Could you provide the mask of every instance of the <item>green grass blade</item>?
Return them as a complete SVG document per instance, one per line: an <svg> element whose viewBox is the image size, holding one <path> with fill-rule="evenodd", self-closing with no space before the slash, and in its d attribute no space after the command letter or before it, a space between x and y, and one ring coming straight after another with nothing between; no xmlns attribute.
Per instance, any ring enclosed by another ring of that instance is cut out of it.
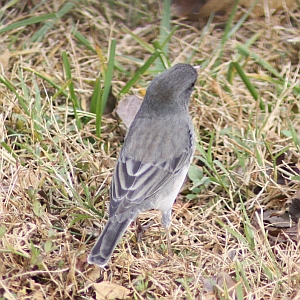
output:
<svg viewBox="0 0 300 300"><path fill-rule="evenodd" d="M157 60L155 66L155 71L158 72L162 72L167 69L170 65L170 63L167 58L162 49L160 45L156 40L153 44L155 48L160 54L158 58L159 58L160 63L159 64Z"/></svg>
<svg viewBox="0 0 300 300"><path fill-rule="evenodd" d="M218 67L220 65L222 56L223 56L224 46L225 44L228 40L233 33L233 31L231 31L231 35L230 34L230 29L233 22L233 19L236 13L239 0L236 0L236 1L232 9L226 24L219 48L219 50L217 47L216 51L220 51L218 55L218 57L214 65L214 68Z"/></svg>
<svg viewBox="0 0 300 300"><path fill-rule="evenodd" d="M48 21L37 31L34 34L31 38L30 41L33 42L40 41L53 26L57 23L58 19L62 18L62 17L70 11L72 10L75 5L74 3L68 2L56 13L56 17L53 19Z"/></svg>
<svg viewBox="0 0 300 300"><path fill-rule="evenodd" d="M96 134L99 138L100 137L101 133L101 125L102 115L106 104L110 89L111 89L111 83L113 75L116 45L116 41L117 40L113 39L111 40L110 49L108 63L108 64L105 76L104 87L103 93L98 92L97 98L96 119ZM99 100L100 96L102 96L100 102Z"/></svg>
<svg viewBox="0 0 300 300"><path fill-rule="evenodd" d="M80 108L80 106L75 93L74 85L71 72L70 63L67 55L65 51L63 51L62 54L64 68L67 80L70 81L69 86L70 97L73 103L76 108Z"/></svg>
<svg viewBox="0 0 300 300"><path fill-rule="evenodd" d="M167 36L168 38L168 32L170 32L170 17L171 19L170 11L170 7L171 5L170 0L163 0L163 13L160 24L160 31L158 40L158 44L156 44L155 48L161 50L164 55L164 56L161 55L159 60L156 61L155 66L156 70L162 71L166 69L166 65L170 65L170 63L165 60L164 57L165 57L167 59L168 55L168 41Z"/></svg>
<svg viewBox="0 0 300 300"><path fill-rule="evenodd" d="M219 66L220 65L222 56L223 56L224 46L229 39L240 29L250 14L254 7L256 3L256 0L248 10L233 27L232 27L238 6L240 0L236 0L226 24L224 31L224 33L221 40L220 47L216 49L216 51L220 51L218 58L215 63L214 66L215 68Z"/></svg>
<svg viewBox="0 0 300 300"><path fill-rule="evenodd" d="M52 14L45 14L40 16L32 17L28 19L23 20L15 23L13 23L1 29L0 30L0 34L1 34L8 31L22 27L26 27L26 26L38 23L47 21L48 20L54 19L56 18L56 14L54 13L50 13Z"/></svg>
<svg viewBox="0 0 300 300"><path fill-rule="evenodd" d="M101 86L100 76L98 76L95 82L94 89L91 99L90 108L90 112L96 114L97 110L97 105L98 101L101 101L101 96L102 98L101 91L102 91Z"/></svg>
<svg viewBox="0 0 300 300"><path fill-rule="evenodd" d="M230 30L230 29L233 22L233 19L236 13L239 1L240 0L236 0L234 5L231 11L225 27L223 36L222 37L221 42L221 46L223 46L227 41L235 32L236 31Z"/></svg>
<svg viewBox="0 0 300 300"><path fill-rule="evenodd" d="M161 41L160 45L161 49L167 57L168 51L165 50L166 45L169 43L172 37L179 27L178 25L174 26L173 28L166 37L166 38Z"/></svg>
<svg viewBox="0 0 300 300"><path fill-rule="evenodd" d="M97 136L100 136L101 134L102 112L103 114L102 107L103 91L101 85L100 76L99 76L96 81L95 87L93 95L92 94L93 100L92 98L93 105L91 108L96 115L96 132Z"/></svg>
<svg viewBox="0 0 300 300"><path fill-rule="evenodd" d="M166 43L168 35L168 34L170 31L170 23L171 13L170 9L171 5L171 1L169 0L163 0L163 14L160 25L159 44L161 45L162 49L166 56L168 55L168 44Z"/></svg>
<svg viewBox="0 0 300 300"><path fill-rule="evenodd" d="M1 142L0 143L0 144L8 153L12 155L13 158L17 159L18 157L14 152L8 144L3 141Z"/></svg>
<svg viewBox="0 0 300 300"><path fill-rule="evenodd" d="M249 288L249 284L247 278L245 277L245 273L243 269L243 267L239 261L236 261L235 266L236 264L236 280L238 284L237 283L236 289L237 299L240 300L244 299L243 287L241 283L243 282L247 288L247 291L249 291L248 286Z"/></svg>
<svg viewBox="0 0 300 300"><path fill-rule="evenodd" d="M297 148L299 151L300 149L300 138L299 138L294 126L293 125L290 119L288 119L288 122L290 131L294 144Z"/></svg>
<svg viewBox="0 0 300 300"><path fill-rule="evenodd" d="M68 97L68 93L65 90L65 86L61 87L61 86L57 84L52 80L48 77L44 75L33 69L25 67L24 70L27 70L35 74L39 77L46 81L47 82L56 89L61 92L58 94L62 94L66 97ZM67 82L66 86L70 85L69 84L69 82Z"/></svg>
<svg viewBox="0 0 300 300"><path fill-rule="evenodd" d="M124 28L125 32L129 33L135 41L141 45L144 49L151 53L153 53L155 50L152 46L143 40L137 35L132 32L132 31L125 27Z"/></svg>
<svg viewBox="0 0 300 300"><path fill-rule="evenodd" d="M55 14L57 15L57 19L61 18L73 9L75 5L75 3L69 2L68 2Z"/></svg>
<svg viewBox="0 0 300 300"><path fill-rule="evenodd" d="M120 92L119 95L124 94L126 94L129 90L140 77L151 65L157 58L160 54L160 52L159 51L155 51L148 59L144 64L135 74L128 82L125 86Z"/></svg>
<svg viewBox="0 0 300 300"><path fill-rule="evenodd" d="M113 78L114 64L115 56L116 44L116 40L114 39L111 40L110 51L109 56L107 69L105 78L104 87L102 98L102 111L104 111L111 86L112 76Z"/></svg>
<svg viewBox="0 0 300 300"><path fill-rule="evenodd" d="M92 51L95 55L97 53L93 46L91 44L85 37L85 36L81 34L81 33L76 30L76 28L73 28L72 33L77 40L88 49Z"/></svg>
<svg viewBox="0 0 300 300"><path fill-rule="evenodd" d="M35 79L33 77L33 85L35 92L35 100L32 104L31 111L30 109L31 117L31 118L34 122L34 126L35 134L39 141L43 140L42 139L41 131L42 132L43 131L42 122L41 111L42 113L42 100L39 87Z"/></svg>
<svg viewBox="0 0 300 300"><path fill-rule="evenodd" d="M13 84L8 79L1 76L0 77L0 82L2 82L8 89L12 91L17 98L22 108L26 114L27 115L29 116L28 104L27 106L26 101L19 93L18 93Z"/></svg>
<svg viewBox="0 0 300 300"><path fill-rule="evenodd" d="M236 46L236 47L243 55L252 57L257 63L267 70L276 77L282 80L284 80L282 76L278 73L276 69L274 68L267 62L263 59L257 54L252 51L251 51L244 45L238 43Z"/></svg>
<svg viewBox="0 0 300 300"><path fill-rule="evenodd" d="M233 65L249 91L254 99L258 101L259 95L257 91L250 81L248 77L245 73L242 68L239 64L238 62L232 62Z"/></svg>
<svg viewBox="0 0 300 300"><path fill-rule="evenodd" d="M75 94L74 85L72 78L69 60L67 55L65 51L63 51L62 54L63 63L66 76L66 78L69 82L69 88L70 98L73 105L74 114L75 116L76 122L78 129L81 129L81 122L79 118L77 113L77 109L81 109L80 108L77 98Z"/></svg>
<svg viewBox="0 0 300 300"><path fill-rule="evenodd" d="M232 28L231 30L228 30L227 35L227 40L233 36L242 26L249 16L253 10L258 0L256 0L251 6L247 11L238 21ZM234 15L233 16L235 15L237 8L237 6L240 0L237 0L235 4L235 6L233 10L234 11ZM233 21L232 19L231 21Z"/></svg>
<svg viewBox="0 0 300 300"><path fill-rule="evenodd" d="M249 244L246 238L239 232L234 230L221 221L220 220L217 220L215 221L219 224L224 228L234 237L240 242L241 242L245 245L249 245Z"/></svg>
<svg viewBox="0 0 300 300"><path fill-rule="evenodd" d="M176 25L164 40L163 39L161 44L157 41L156 40L153 44L156 50L160 52L159 58L160 62L161 63L156 64L155 70L157 71L155 72L162 72L167 69L171 66L171 63L168 58L168 54L169 53L165 52L165 46L168 45L168 44L176 30L180 27Z"/></svg>
<svg viewBox="0 0 300 300"><path fill-rule="evenodd" d="M234 64L231 62L230 62L227 74L227 78L226 78L228 82L232 85L233 84L234 74L235 76L235 71Z"/></svg>
<svg viewBox="0 0 300 300"><path fill-rule="evenodd" d="M212 14L211 14L205 26L202 31L200 38L195 48L193 49L192 50L191 55L187 58L186 63L190 64L192 60L196 54L199 50L200 46L203 41L203 40L209 33L209 29L213 20L214 15Z"/></svg>

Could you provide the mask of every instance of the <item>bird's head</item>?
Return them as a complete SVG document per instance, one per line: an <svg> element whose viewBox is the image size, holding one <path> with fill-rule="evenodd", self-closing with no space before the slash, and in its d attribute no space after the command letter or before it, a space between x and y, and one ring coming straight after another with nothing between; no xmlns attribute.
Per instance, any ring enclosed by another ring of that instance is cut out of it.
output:
<svg viewBox="0 0 300 300"><path fill-rule="evenodd" d="M182 110L183 108L187 110L188 108L190 97L197 79L197 73L196 69L192 65L180 63L162 73L154 78L150 84L147 90L143 104L144 109L150 113L152 112L158 114L162 111L162 112L167 109L176 109Z"/></svg>

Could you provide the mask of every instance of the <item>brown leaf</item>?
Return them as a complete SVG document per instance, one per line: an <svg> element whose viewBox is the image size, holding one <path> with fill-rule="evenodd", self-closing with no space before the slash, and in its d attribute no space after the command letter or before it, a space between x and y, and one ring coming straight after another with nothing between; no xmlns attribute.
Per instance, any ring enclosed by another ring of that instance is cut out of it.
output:
<svg viewBox="0 0 300 300"><path fill-rule="evenodd" d="M270 210L263 212L263 221L264 231L268 231L268 239L279 242L285 242L288 240L292 240L296 241L299 239L298 234L298 228L297 224L291 225L289 214L286 212L283 213L279 211ZM259 228L258 224L262 223L254 217L254 227ZM258 211L256 217L261 220L260 211Z"/></svg>
<svg viewBox="0 0 300 300"><path fill-rule="evenodd" d="M110 89L106 104L103 112L103 115L110 115L112 113L116 106L117 100L115 96L114 96L112 91L112 87L110 87Z"/></svg>
<svg viewBox="0 0 300 300"><path fill-rule="evenodd" d="M268 226L270 225L277 228L286 228L290 227L290 221L288 213L284 212L285 213L275 211L273 210L267 210L269 211L264 211L263 216L263 220L267 227Z"/></svg>
<svg viewBox="0 0 300 300"><path fill-rule="evenodd" d="M276 182L277 183L283 185L288 185L291 181L290 176L285 175L285 172L290 173L300 174L300 172L299 163L291 162L285 162L286 157L288 157L288 152L286 153L282 153L278 156L276 158L274 162L277 168L276 172L272 169L267 170L267 174L271 176Z"/></svg>
<svg viewBox="0 0 300 300"><path fill-rule="evenodd" d="M204 300L218 300L218 299L214 293L206 293L206 295L205 293L201 299Z"/></svg>
<svg viewBox="0 0 300 300"><path fill-rule="evenodd" d="M232 299L236 299L235 286L237 285L236 281L234 281L228 273L224 272L220 272L217 276L213 276L208 279L204 279L203 282L204 286L204 290L207 292L206 297L206 299L219 299L219 296L222 290L226 290ZM216 298L212 297L214 292L215 297Z"/></svg>
<svg viewBox="0 0 300 300"><path fill-rule="evenodd" d="M88 271L86 275L88 283L95 282L100 276L99 268L93 268L89 271Z"/></svg>
<svg viewBox="0 0 300 300"><path fill-rule="evenodd" d="M9 50L7 48L0 56L0 67L2 63L2 66L4 70L7 69L7 68L9 64L9 60L11 56L11 54Z"/></svg>
<svg viewBox="0 0 300 300"><path fill-rule="evenodd" d="M96 299L99 300L116 299L114 298L122 299L126 299L126 298L130 292L131 291L124 287L114 283L107 281L103 281L99 283L94 283L94 287L96 292Z"/></svg>
<svg viewBox="0 0 300 300"><path fill-rule="evenodd" d="M300 199L298 198L294 198L293 200L292 198L292 203L290 204L289 211L290 216L292 220L296 223L298 223L300 218Z"/></svg>
<svg viewBox="0 0 300 300"><path fill-rule="evenodd" d="M299 233L298 224L295 224L288 228L282 229L279 236L280 236L280 239L286 241L290 239L291 240L298 242L299 240Z"/></svg>
<svg viewBox="0 0 300 300"><path fill-rule="evenodd" d="M116 111L119 116L127 127L128 128L132 122L141 105L142 101L141 99L135 96L129 96L119 101Z"/></svg>

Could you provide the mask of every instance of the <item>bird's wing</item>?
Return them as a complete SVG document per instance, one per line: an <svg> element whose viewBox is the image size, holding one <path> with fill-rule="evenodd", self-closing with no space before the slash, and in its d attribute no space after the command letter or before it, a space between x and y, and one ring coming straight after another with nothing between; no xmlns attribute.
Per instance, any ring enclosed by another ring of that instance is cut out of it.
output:
<svg viewBox="0 0 300 300"><path fill-rule="evenodd" d="M160 189L173 179L175 175L179 172L184 165L189 164L193 151L189 144L179 155L173 157L168 160L159 163L143 162L126 157L121 151L117 164L114 171L110 192L110 216L114 215L121 222L125 218L135 218L139 204L146 200L150 197L155 195Z"/></svg>

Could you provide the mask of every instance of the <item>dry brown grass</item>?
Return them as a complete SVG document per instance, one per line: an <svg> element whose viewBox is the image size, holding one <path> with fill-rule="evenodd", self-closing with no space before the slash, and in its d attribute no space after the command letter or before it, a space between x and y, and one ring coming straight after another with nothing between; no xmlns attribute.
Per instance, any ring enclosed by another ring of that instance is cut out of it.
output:
<svg viewBox="0 0 300 300"><path fill-rule="evenodd" d="M264 210L285 211L299 186L299 180L279 182L273 174L299 175L293 171L300 158L298 141L285 135L293 131L300 136L300 96L299 89L300 10L284 11L269 18L254 18L246 20L238 32L220 48L225 24L214 22L205 29L200 29L197 24L174 20L179 26L169 44L169 59L172 63L185 62L195 50L191 63L203 65L191 105L191 113L200 139L194 162L210 181L208 185L191 192L192 182L187 182L174 207L172 222L172 247L175 255L170 259L165 259L166 239L156 211L141 215L142 223L154 222L145 233L141 242L136 242L134 226L130 227L113 254L112 260L105 270L87 264L86 258L95 238L105 225L107 214L109 184L116 157L125 136L125 127L116 117L103 118L101 139L96 137L94 117L78 131L71 107L64 96L44 80L34 75L30 68L46 76L62 87L66 84L62 61L61 50L67 51L70 59L76 92L82 103L83 109L88 109L94 81L100 70L99 57L76 40L72 34L73 26L94 45L96 41L105 57L108 52L109 41L113 36L117 41L116 60L128 73L115 69L113 80L113 91L116 96L150 54L125 31L125 25L149 44L156 39L159 32L161 8L154 0L146 4L130 1L126 4L102 4L98 1L86 1L77 5L36 42L29 41L42 25L36 24L11 29L0 34L0 54L8 48L11 54L10 60L4 57L2 74L12 82L16 92L11 91L4 84L0 83L0 138L13 152L2 146L0 160L0 299L103 299L96 292L98 283L106 281L128 288L128 299L300 299L300 271L299 232L284 231L285 239L277 231L271 240L265 221L260 213ZM281 83L269 82L270 74L250 56L239 61L248 77L259 92L261 103L255 101L239 76L235 74L231 85L227 81L229 63L239 58L237 43L245 44L255 34L260 34L250 49L274 67L284 79ZM56 12L64 1L40 2L32 0L18 3L7 9L2 17L3 26L40 14ZM148 83L153 77L154 71L145 73L129 93L142 96ZM198 159L201 150L211 154L214 168L205 172L205 163ZM276 165L273 158L281 151L285 153L284 163L291 166ZM24 97L30 113L26 114L18 101L16 93ZM218 47L224 52L220 63L215 65L219 52L215 51ZM218 283L218 287L212 288L213 279ZM135 63L130 57L142 60ZM41 97L41 107L36 106Z"/></svg>

